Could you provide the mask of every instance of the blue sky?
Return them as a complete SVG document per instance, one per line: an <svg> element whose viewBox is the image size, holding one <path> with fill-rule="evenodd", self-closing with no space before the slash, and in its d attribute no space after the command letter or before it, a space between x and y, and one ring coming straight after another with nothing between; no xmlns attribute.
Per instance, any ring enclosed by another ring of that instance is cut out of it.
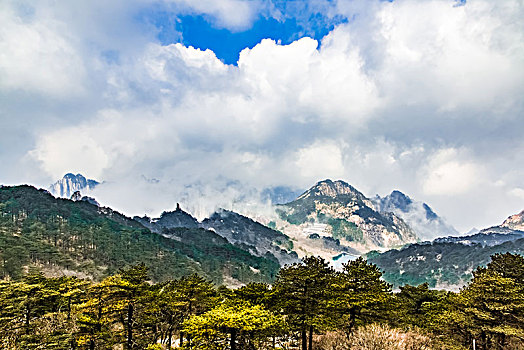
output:
<svg viewBox="0 0 524 350"><path fill-rule="evenodd" d="M492 1L416 0L315 0L305 1L235 0L98 0L69 2L10 0L0 2L0 119L3 135L0 142L0 184L31 183L44 188L70 171L105 182L95 197L104 204L131 215L156 215L179 202L198 215L248 199L250 207L264 189L279 186L304 189L325 178L345 180L369 196L385 195L396 189L427 203L460 230L497 224L524 207L524 101L524 4L519 0Z"/></svg>
<svg viewBox="0 0 524 350"><path fill-rule="evenodd" d="M336 25L347 22L348 18L343 15L335 15L331 17L322 12L309 7L307 2L295 1L290 2L278 1L273 3L278 8L279 14L278 18L272 17L270 13L257 13L253 22L242 28L229 28L218 25L213 17L205 14L178 14L155 8L146 10L139 15L140 20L153 24L158 30L157 38L164 45L175 43L182 43L187 46L192 46L203 50L210 49L226 64L236 64L241 51L246 48L252 48L263 39L269 38L286 45L296 40L307 36L319 41L326 35L333 30ZM333 2L327 0L323 6L317 10L324 9Z"/></svg>

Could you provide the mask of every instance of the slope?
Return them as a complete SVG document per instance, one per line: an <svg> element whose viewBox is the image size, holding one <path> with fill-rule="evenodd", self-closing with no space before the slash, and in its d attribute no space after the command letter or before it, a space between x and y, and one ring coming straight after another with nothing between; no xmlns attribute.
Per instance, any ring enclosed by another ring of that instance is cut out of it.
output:
<svg viewBox="0 0 524 350"><path fill-rule="evenodd" d="M154 280L159 281L196 272L219 284L232 278L238 283L245 283L251 281L271 281L280 267L277 262L254 256L243 250L230 244L214 233L200 229L182 229L178 234L181 239L170 239L154 233L137 222L109 208L101 208L84 201L75 202L63 199L56 199L46 191L25 185L13 187L0 187L0 237L1 273L3 277L18 278L31 267L37 267L51 274L75 274L99 279L112 274L127 265L143 262L150 267L151 275Z"/></svg>

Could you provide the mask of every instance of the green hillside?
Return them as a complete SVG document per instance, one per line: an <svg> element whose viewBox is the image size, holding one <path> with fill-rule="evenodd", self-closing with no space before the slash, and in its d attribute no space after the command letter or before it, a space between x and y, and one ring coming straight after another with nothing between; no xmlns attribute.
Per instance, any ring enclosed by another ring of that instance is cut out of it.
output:
<svg viewBox="0 0 524 350"><path fill-rule="evenodd" d="M368 253L367 257L369 261L375 264L384 272L383 278L396 287L408 284L415 285L426 283L431 287L441 288L446 287L457 288L462 286L471 280L473 271L479 266L485 266L491 261L490 256L499 253L505 253L524 254L524 238L492 246L484 246L480 244L467 244L447 242L435 243L421 243L409 245L399 250L394 249L380 254L376 252Z"/></svg>
<svg viewBox="0 0 524 350"><path fill-rule="evenodd" d="M272 281L279 268L278 262L261 257L256 257L241 249L230 244L224 239L212 232L201 229L175 229L170 232L175 240L152 232L137 222L109 208L101 208L83 201L76 202L63 199L56 199L44 190L38 190L33 187L24 185L13 187L1 186L0 191L0 276L18 279L33 266L49 274L58 274L69 273L99 280L115 273L121 268L141 262L147 264L150 269L150 277L155 281L161 281L186 275L196 272L218 284L224 283L224 277L231 277L241 282L259 281L264 282Z"/></svg>

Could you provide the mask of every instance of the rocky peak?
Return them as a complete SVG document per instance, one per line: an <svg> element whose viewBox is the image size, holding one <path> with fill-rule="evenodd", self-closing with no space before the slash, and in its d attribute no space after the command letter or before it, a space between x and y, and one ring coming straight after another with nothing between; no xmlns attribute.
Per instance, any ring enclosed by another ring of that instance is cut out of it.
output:
<svg viewBox="0 0 524 350"><path fill-rule="evenodd" d="M78 174L66 173L64 177L56 182L50 186L49 191L54 195L58 197L66 198L70 198L76 191L80 191L80 193L87 193L95 188L100 183L96 181L91 179L86 179L82 174Z"/></svg>
<svg viewBox="0 0 524 350"><path fill-rule="evenodd" d="M501 226L504 227L509 228L513 230L517 230L524 231L524 210L519 213L514 215L509 216L503 223Z"/></svg>
<svg viewBox="0 0 524 350"><path fill-rule="evenodd" d="M330 197L335 198L341 195L355 195L360 197L365 198L363 194L349 184L341 180L334 181L327 179L317 183L317 184L308 190L297 199L301 199L313 196L316 197L326 196Z"/></svg>
<svg viewBox="0 0 524 350"><path fill-rule="evenodd" d="M410 197L401 192L397 190L393 190L388 196L382 198L378 197L375 201L380 211L386 212L389 211L393 211L393 208L406 212L409 211L409 207L413 202Z"/></svg>
<svg viewBox="0 0 524 350"><path fill-rule="evenodd" d="M382 213L392 212L403 219L417 234L420 239L431 240L437 237L442 236L459 235L458 231L435 213L428 204L414 200L398 190L394 190L388 195L384 197L376 196L373 201L378 211Z"/></svg>

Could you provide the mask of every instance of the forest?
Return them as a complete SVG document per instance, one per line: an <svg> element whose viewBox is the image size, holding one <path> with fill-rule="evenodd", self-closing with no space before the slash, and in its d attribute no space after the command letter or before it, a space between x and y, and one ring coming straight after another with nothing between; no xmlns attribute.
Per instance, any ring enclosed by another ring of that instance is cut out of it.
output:
<svg viewBox="0 0 524 350"><path fill-rule="evenodd" d="M405 285L395 292L381 277L381 270L361 258L347 263L341 271L335 271L322 258L310 256L297 263L281 268L273 285L253 282L235 289L215 285L196 274L156 283L151 282L146 264L131 265L98 282L74 277L45 277L40 271L30 270L18 280L4 280L0 282L0 318L1 348L6 349L196 349L252 350L263 349L332 350L355 349L471 349L474 340L478 349L524 349L524 258L520 255L506 253L493 255L488 266L477 268L470 283L458 293L429 289L427 284L416 286Z"/></svg>

